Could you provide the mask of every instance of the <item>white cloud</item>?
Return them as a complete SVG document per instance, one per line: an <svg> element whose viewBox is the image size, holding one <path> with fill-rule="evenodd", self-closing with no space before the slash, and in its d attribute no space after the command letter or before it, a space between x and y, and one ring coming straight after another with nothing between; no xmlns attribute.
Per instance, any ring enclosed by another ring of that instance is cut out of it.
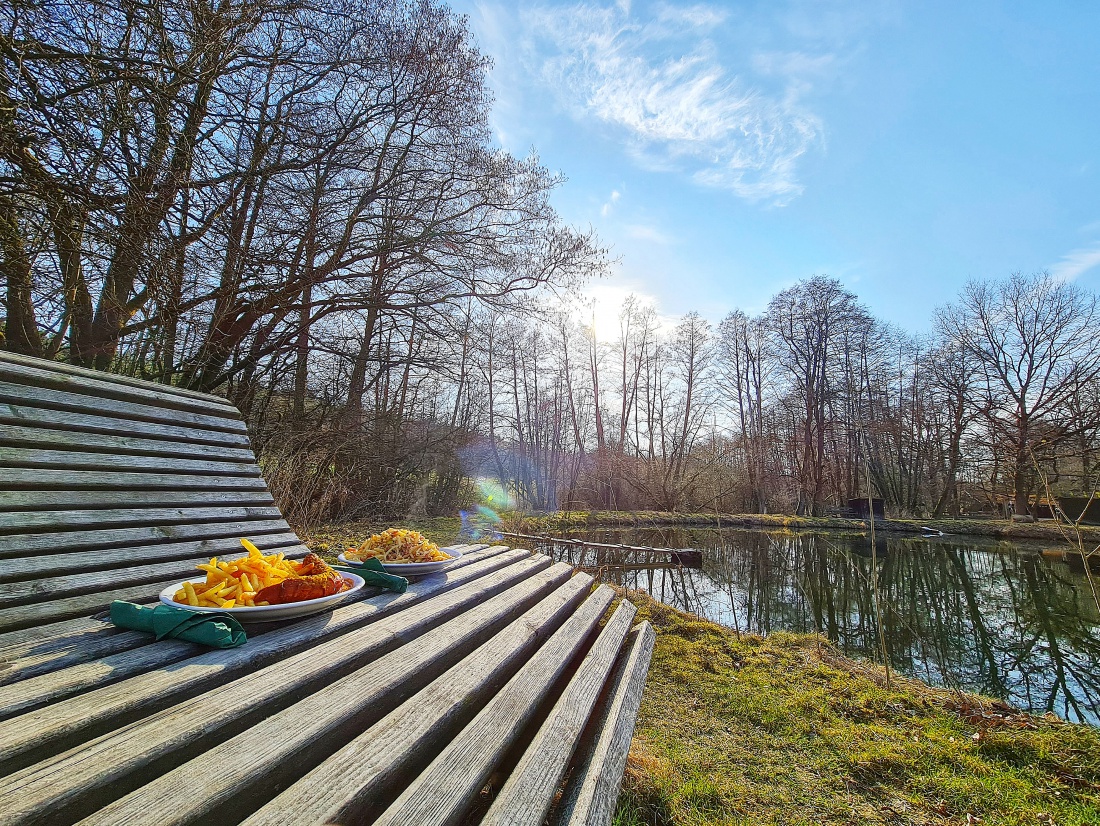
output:
<svg viewBox="0 0 1100 826"><path fill-rule="evenodd" d="M612 190L608 199L601 207L601 215L607 217L612 211L615 205L621 199L621 193L617 190Z"/></svg>
<svg viewBox="0 0 1100 826"><path fill-rule="evenodd" d="M1090 247L1076 249L1066 254L1056 263L1049 267L1049 270L1054 277L1067 281L1071 281L1100 264L1100 242Z"/></svg>
<svg viewBox="0 0 1100 826"><path fill-rule="evenodd" d="M647 225L632 224L625 227L625 231L630 238L637 240L649 242L661 245L672 245L676 240L671 236L654 227Z"/></svg>
<svg viewBox="0 0 1100 826"><path fill-rule="evenodd" d="M540 74L547 87L555 92L561 105L578 120L595 120L622 132L627 153L645 168L684 172L701 185L726 189L748 200L783 203L800 194L796 160L820 141L821 120L801 101L817 75L831 70L832 55L796 51L761 53L739 69L740 50L723 39L729 16L726 6L698 4L683 7L661 2L652 12L637 11L629 5L609 6L583 3L565 7L537 7L522 14L529 65Z"/></svg>

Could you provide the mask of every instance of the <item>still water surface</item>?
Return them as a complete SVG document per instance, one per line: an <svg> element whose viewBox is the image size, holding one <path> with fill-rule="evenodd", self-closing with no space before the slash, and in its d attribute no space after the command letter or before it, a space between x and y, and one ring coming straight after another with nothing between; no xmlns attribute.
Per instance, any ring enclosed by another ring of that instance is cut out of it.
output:
<svg viewBox="0 0 1100 826"><path fill-rule="evenodd" d="M1100 620L1085 576L1039 555L1040 547L983 541L972 537L879 538L876 548L887 645L893 668L936 685L952 686L1000 698L1037 713L1051 711L1065 719L1100 725ZM847 654L880 661L872 610L870 542L866 537L813 533L797 534L736 530L649 529L562 534L585 541L652 547L701 549L702 569L663 565L634 552L555 544L543 546L540 550L600 574L605 581L648 592L658 600L741 631L765 634L777 630L823 633Z"/></svg>

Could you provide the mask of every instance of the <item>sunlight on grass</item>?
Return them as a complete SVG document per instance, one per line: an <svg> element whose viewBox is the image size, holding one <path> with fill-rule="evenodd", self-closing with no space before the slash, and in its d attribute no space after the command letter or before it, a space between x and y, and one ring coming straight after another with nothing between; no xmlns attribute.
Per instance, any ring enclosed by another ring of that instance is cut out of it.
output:
<svg viewBox="0 0 1100 826"><path fill-rule="evenodd" d="M658 638L615 823L624 824L836 824L875 823L1100 824L1100 731L1015 712L991 701L930 688L914 680L897 679L887 691L872 666L847 660L820 637L776 633L765 639L741 636L631 593L630 597L658 628Z"/></svg>

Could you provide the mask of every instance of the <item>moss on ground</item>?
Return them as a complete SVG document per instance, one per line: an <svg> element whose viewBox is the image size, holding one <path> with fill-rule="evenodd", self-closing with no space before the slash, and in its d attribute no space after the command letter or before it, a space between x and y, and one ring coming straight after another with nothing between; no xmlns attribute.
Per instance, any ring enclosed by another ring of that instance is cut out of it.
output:
<svg viewBox="0 0 1100 826"><path fill-rule="evenodd" d="M895 678L887 690L880 669L845 658L822 638L810 635L739 636L722 627L676 611L637 593L629 596L656 627L658 636L616 820L620 826L679 824L697 826L724 824L1100 824L1100 731L1021 713L997 701L930 688L919 681Z"/></svg>

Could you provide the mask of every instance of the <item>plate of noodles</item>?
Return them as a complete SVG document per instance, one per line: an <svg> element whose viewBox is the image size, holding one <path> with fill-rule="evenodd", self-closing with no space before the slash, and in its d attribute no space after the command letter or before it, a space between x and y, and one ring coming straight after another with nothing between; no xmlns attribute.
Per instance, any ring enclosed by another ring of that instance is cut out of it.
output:
<svg viewBox="0 0 1100 826"><path fill-rule="evenodd" d="M341 562L353 566L363 564L367 559L376 558L387 572L404 576L428 574L445 567L462 556L461 550L453 548L440 548L416 531L394 528L374 535L357 547L348 549L338 557Z"/></svg>

